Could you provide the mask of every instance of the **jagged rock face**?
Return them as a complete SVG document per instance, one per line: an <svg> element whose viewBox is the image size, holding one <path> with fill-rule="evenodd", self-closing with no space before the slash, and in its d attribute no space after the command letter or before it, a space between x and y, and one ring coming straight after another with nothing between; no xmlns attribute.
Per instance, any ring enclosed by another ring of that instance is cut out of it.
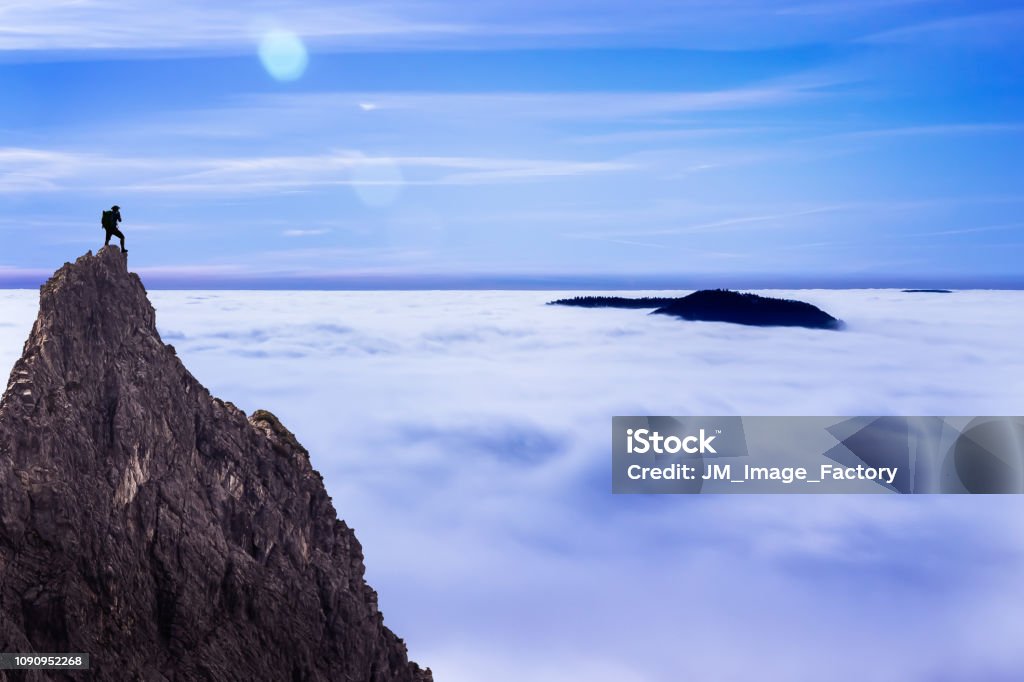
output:
<svg viewBox="0 0 1024 682"><path fill-rule="evenodd" d="M108 680L306 680L427 681L432 675L408 660L404 643L384 626L374 591L365 583L362 550L352 531L338 517L307 452L270 412L259 411L250 418L231 404L214 398L192 376L157 332L154 313L139 277L128 272L124 257L114 246L62 267L42 288L39 314L0 404L0 652L88 652L92 658L91 673L70 673L66 678ZM10 673L28 679L64 678L64 674Z"/></svg>

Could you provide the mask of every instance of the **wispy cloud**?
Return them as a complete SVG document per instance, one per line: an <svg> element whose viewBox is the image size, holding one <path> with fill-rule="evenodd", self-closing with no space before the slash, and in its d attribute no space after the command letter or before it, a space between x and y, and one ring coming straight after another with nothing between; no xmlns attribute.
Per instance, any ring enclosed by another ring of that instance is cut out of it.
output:
<svg viewBox="0 0 1024 682"><path fill-rule="evenodd" d="M0 150L0 192L41 192L95 189L97 177L102 178L102 187L116 187L123 191L162 193L239 193L332 186L365 187L419 185L450 185L516 182L631 170L635 166L621 161L585 161L447 156L368 156L358 152L340 151L318 155L293 156L199 157L114 157L101 154L9 148Z"/></svg>
<svg viewBox="0 0 1024 682"><path fill-rule="evenodd" d="M783 15L799 15L822 16L869 14L909 6L927 4L932 0L856 0L852 1L840 0L833 0L825 2L800 2L779 8L776 13Z"/></svg>
<svg viewBox="0 0 1024 682"><path fill-rule="evenodd" d="M197 49L231 51L253 46L266 31L283 26L311 40L327 39L355 45L390 36L401 36L405 42L432 35L458 35L468 29L460 23L435 22L413 8L395 2L385 3L351 2L341 6L323 0L299 4L272 0L253 7L244 5L212 4L194 0L177 1L170 12L166 4L152 0L132 0L117 3L104 0L39 0L35 2L5 3L0 9L0 50L38 50L53 51Z"/></svg>
<svg viewBox="0 0 1024 682"><path fill-rule="evenodd" d="M134 269L143 276L184 278L199 276L235 276L249 272L243 267L233 264L169 264L158 266L145 266Z"/></svg>
<svg viewBox="0 0 1024 682"><path fill-rule="evenodd" d="M97 161L97 157L85 156L57 151L20 148L0 148L0 192L23 192L58 190L60 181L73 176L89 163Z"/></svg>
<svg viewBox="0 0 1024 682"><path fill-rule="evenodd" d="M894 27L893 8L923 19L929 17L929 5L912 0L886 0L862 2L794 2L790 0L738 0L721 4L699 0L638 0L628 4L613 0L522 0L518 3L484 0L470 4L440 0L418 3L390 0L337 3L326 0L308 0L300 4L281 0L263 0L257 4L211 3L194 0L177 0L172 7L154 0L38 0L34 2L9 2L0 7L0 51L64 52L193 50L236 53L250 50L266 30L283 28L295 32L318 49L491 49L505 47L658 45L673 48L742 49L852 39L873 31L873 39L890 40L938 32L955 33L941 26Z"/></svg>
<svg viewBox="0 0 1024 682"><path fill-rule="evenodd" d="M827 137L834 138L859 139L939 136L974 135L986 135L1011 134L1024 132L1024 123L962 123L960 124L935 124L848 131L831 134Z"/></svg>
<svg viewBox="0 0 1024 682"><path fill-rule="evenodd" d="M924 236L943 236L969 234L1009 230L1020 230L1024 231L1024 222L1014 222L1010 223L950 229L911 233L901 236L903 237L914 238Z"/></svg>
<svg viewBox="0 0 1024 682"><path fill-rule="evenodd" d="M325 228L319 228L317 229L292 229L284 230L282 234L287 237L300 237L317 236L327 234L331 231Z"/></svg>
<svg viewBox="0 0 1024 682"><path fill-rule="evenodd" d="M759 126L705 127L643 128L605 133L576 136L569 138L570 142L590 144L628 144L652 142L658 144L673 141L691 141L718 138L735 138L751 136L780 135L797 132L806 133L809 126Z"/></svg>
<svg viewBox="0 0 1024 682"><path fill-rule="evenodd" d="M862 42L877 43L903 43L941 45L993 46L1018 43L1020 34L1024 29L1024 9L1009 9L998 11L970 14L925 21L873 33L862 38Z"/></svg>
<svg viewBox="0 0 1024 682"><path fill-rule="evenodd" d="M376 113L399 112L469 119L485 115L499 115L503 118L562 120L618 120L655 117L687 113L754 109L791 104L827 96L825 89L841 84L842 80L818 74L812 74L741 87L686 91L490 92L456 93L451 92L303 93L252 96L241 101L238 108L258 113L261 108L267 113L298 112L315 112L323 116L359 110Z"/></svg>
<svg viewBox="0 0 1024 682"><path fill-rule="evenodd" d="M477 184L532 181L555 177L564 177L631 170L633 165L617 161L587 162L553 160L427 156L370 157L361 154L342 153L317 156L203 159L195 160L191 172L123 185L127 191L220 193L227 192L257 192L267 190L339 186L370 187Z"/></svg>
<svg viewBox="0 0 1024 682"><path fill-rule="evenodd" d="M563 235L563 236L581 239L585 239L625 245L646 248L665 248L665 245L647 242L643 242L625 239L619 239L607 237L603 237L598 235Z"/></svg>
<svg viewBox="0 0 1024 682"><path fill-rule="evenodd" d="M655 228L648 228L640 227L627 233L606 236L646 235L647 236L717 232L740 229L746 229L778 226L781 222L792 223L793 219L847 210L850 206L842 205L825 205L778 213L747 215L671 227Z"/></svg>

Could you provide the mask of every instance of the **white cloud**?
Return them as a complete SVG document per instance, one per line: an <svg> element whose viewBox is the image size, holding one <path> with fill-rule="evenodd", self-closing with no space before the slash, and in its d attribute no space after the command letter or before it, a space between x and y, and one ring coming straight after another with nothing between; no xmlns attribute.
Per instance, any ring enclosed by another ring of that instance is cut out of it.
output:
<svg viewBox="0 0 1024 682"><path fill-rule="evenodd" d="M915 137L998 134L1014 134L1024 131L1024 124L1016 123L970 123L962 124L925 125L865 130L857 130L830 134L829 138L852 139Z"/></svg>
<svg viewBox="0 0 1024 682"><path fill-rule="evenodd" d="M291 229L285 230L282 234L288 237L298 237L317 236L327 234L331 231L325 228L324 228L317 228L313 229Z"/></svg>
<svg viewBox="0 0 1024 682"><path fill-rule="evenodd" d="M0 192L18 192L49 191L58 189L60 180L74 176L82 167L95 159L66 152L21 148L0 148Z"/></svg>
<svg viewBox="0 0 1024 682"><path fill-rule="evenodd" d="M859 207L854 204L847 205L831 205L803 207L782 212L762 213L730 217L703 222L665 227L641 227L627 231L612 231L605 233L566 233L566 237L591 239L600 237L621 238L633 236L649 236L704 233L709 232L719 233L723 231L774 228L786 225L792 226L797 219L850 210Z"/></svg>
<svg viewBox="0 0 1024 682"><path fill-rule="evenodd" d="M1019 44L1017 39L1024 26L1024 11L1017 9L1004 10L939 18L877 32L864 37L863 42L944 46L948 47L961 45L990 47Z"/></svg>
<svg viewBox="0 0 1024 682"><path fill-rule="evenodd" d="M175 277L206 276L214 275L227 276L245 274L246 270L236 265L224 264L196 265L187 264L185 265L168 265L140 267L137 272L143 276L154 276L158 277L165 276Z"/></svg>
<svg viewBox="0 0 1024 682"><path fill-rule="evenodd" d="M784 134L796 132L806 133L809 126L788 126L705 127L701 126L645 129L643 128L608 133L574 136L568 140L575 143L594 144L643 143L647 142L663 143L667 141L684 140L692 141L725 137L734 138L766 134Z"/></svg>
<svg viewBox="0 0 1024 682"><path fill-rule="evenodd" d="M171 5L150 0L38 0L34 2L9 2L0 7L0 50L75 53L97 50L154 52L180 50L240 53L253 51L261 37L274 30L292 31L318 49L481 49L556 46L654 46L708 49L747 49L853 39L873 32L890 39L925 30L901 27L893 21L904 19L907 12L893 12L893 6L906 6L912 17L928 16L929 8L900 0L860 3L795 3L788 0L741 0L722 4L697 0L640 0L629 4L614 0L525 0L512 4L499 0L481 0L471 4L440 0L412 3L394 0L348 2L343 5L325 0L308 0L300 4L274 0L246 4L206 3L196 0L177 0Z"/></svg>
<svg viewBox="0 0 1024 682"><path fill-rule="evenodd" d="M655 117L683 113L755 109L797 103L826 96L823 88L839 84L836 79L825 74L809 74L743 87L685 91L589 92L478 92L471 93L424 92L330 93L300 93L250 96L241 100L240 110L258 114L261 109L268 115L276 117L283 113L310 114L331 118L338 113L360 108L365 110L372 97L371 109L378 112L408 112L417 116L427 115L446 118L473 119L483 116L499 116L503 119L580 120L617 120ZM223 115L238 117L230 108Z"/></svg>
<svg viewBox="0 0 1024 682"><path fill-rule="evenodd" d="M415 19L410 12L402 12L400 4L353 2L342 6L324 1L299 4L272 0L244 6L213 5L195 0L179 0L171 6L150 0L129 0L125 2L111 2L107 0L38 0L34 2L6 3L0 10L0 50L120 50L209 49L237 51L239 47L253 48L260 38L274 29L285 28L307 38L336 40L344 43L365 44L368 39L397 36L409 41L420 35L459 33L460 26Z"/></svg>
<svg viewBox="0 0 1024 682"><path fill-rule="evenodd" d="M1000 679L1024 668L1017 629L1024 553L1021 498L737 497L612 497L608 491L608 419L613 414L1017 414L1024 410L1024 363L1016 344L1024 331L1020 292L968 291L938 297L879 290L843 291L773 291L809 301L849 322L845 333L750 328L649 317L642 311L569 309L542 305L565 292L152 292L160 328L193 373L217 395L243 407L272 409L309 449L341 513L357 530L387 623L408 641L413 656L447 680L593 680L751 679L819 680L823 669L837 682L860 680ZM0 292L0 365L11 366L35 315L36 292Z"/></svg>
<svg viewBox="0 0 1024 682"><path fill-rule="evenodd" d="M811 2L795 3L777 10L781 14L806 15L837 15L865 13L869 13L880 10L889 10L903 6L925 4L931 0L855 0L851 2L840 0L830 0L826 2Z"/></svg>
<svg viewBox="0 0 1024 682"><path fill-rule="evenodd" d="M633 165L621 161L570 161L553 159L497 158L458 156L371 156L351 151L295 156L197 157L118 157L94 153L0 147L0 192L46 192L72 190L93 191L115 187L122 191L162 193L240 193L333 186L410 185L452 185L534 180L631 170ZM410 169L418 174L408 177L393 173L381 175L379 170L390 168Z"/></svg>

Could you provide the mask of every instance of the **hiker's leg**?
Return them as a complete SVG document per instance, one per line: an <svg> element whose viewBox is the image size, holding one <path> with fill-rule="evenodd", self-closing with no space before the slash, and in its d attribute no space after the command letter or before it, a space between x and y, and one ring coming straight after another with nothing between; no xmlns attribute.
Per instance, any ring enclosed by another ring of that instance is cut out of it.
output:
<svg viewBox="0 0 1024 682"><path fill-rule="evenodd" d="M112 235L112 234L109 230L107 231L106 232L106 238L104 243L104 247L105 246L109 245L109 241Z"/></svg>
<svg viewBox="0 0 1024 682"><path fill-rule="evenodd" d="M125 239L124 235L120 230L115 228L111 233L116 236L120 239L120 247L123 252L125 245Z"/></svg>

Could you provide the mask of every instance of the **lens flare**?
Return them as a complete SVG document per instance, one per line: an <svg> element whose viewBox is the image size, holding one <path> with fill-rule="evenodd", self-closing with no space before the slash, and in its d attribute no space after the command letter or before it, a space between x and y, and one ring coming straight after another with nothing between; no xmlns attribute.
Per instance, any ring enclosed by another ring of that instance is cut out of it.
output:
<svg viewBox="0 0 1024 682"><path fill-rule="evenodd" d="M302 76L308 64L308 54L305 46L300 38L296 34L286 31L275 30L267 33L260 42L259 49L259 57L264 67L273 78L280 81L290 81L295 80Z"/></svg>
<svg viewBox="0 0 1024 682"><path fill-rule="evenodd" d="M389 206L395 202L402 190L405 181L400 166L394 160L386 158L369 158L363 157L352 169L352 187L361 201L368 206L378 208Z"/></svg>

